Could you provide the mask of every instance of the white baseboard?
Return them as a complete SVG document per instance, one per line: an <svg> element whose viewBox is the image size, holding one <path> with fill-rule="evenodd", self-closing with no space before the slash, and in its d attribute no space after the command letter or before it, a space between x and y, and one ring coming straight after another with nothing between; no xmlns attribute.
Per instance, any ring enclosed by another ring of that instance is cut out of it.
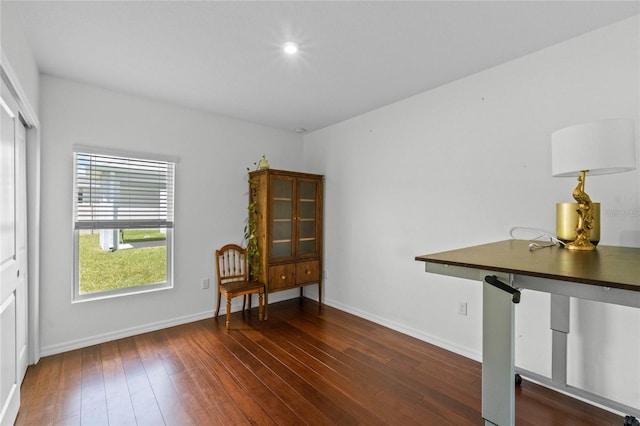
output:
<svg viewBox="0 0 640 426"><path fill-rule="evenodd" d="M173 318L115 331L51 345L41 348L40 356L42 357L61 353L103 343L118 339L129 337L145 333L210 318L214 316L215 309L205 311L185 316ZM275 295L271 295L268 302L273 303L299 296L299 290L294 291L288 291L280 292ZM234 298L232 305L232 312L236 312L242 309L242 298ZM226 303L222 302L219 315L226 315ZM253 306L258 306L256 302Z"/></svg>
<svg viewBox="0 0 640 426"><path fill-rule="evenodd" d="M181 317L174 318L115 331L80 339L65 342L40 348L42 357L78 349L119 339L184 324L201 320L213 317L214 309Z"/></svg>
<svg viewBox="0 0 640 426"><path fill-rule="evenodd" d="M340 303L330 299L324 298L323 303L343 311L368 320L391 329L410 336L473 360L482 362L482 355L481 353L440 338L406 326L404 325L389 321L386 319L369 313Z"/></svg>

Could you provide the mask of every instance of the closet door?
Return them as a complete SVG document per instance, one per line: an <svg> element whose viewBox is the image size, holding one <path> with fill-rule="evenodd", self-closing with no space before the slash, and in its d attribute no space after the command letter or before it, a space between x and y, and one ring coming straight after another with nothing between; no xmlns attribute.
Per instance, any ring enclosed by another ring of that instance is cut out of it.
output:
<svg viewBox="0 0 640 426"><path fill-rule="evenodd" d="M0 94L0 322L0 424L12 424L16 418L20 402L20 385L26 371L27 361L27 338L26 219L25 130L19 118L17 104L4 85Z"/></svg>

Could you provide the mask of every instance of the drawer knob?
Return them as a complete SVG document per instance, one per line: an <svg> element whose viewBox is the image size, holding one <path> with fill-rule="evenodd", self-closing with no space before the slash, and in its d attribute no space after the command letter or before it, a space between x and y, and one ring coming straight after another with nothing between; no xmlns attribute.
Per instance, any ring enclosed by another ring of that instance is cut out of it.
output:
<svg viewBox="0 0 640 426"><path fill-rule="evenodd" d="M283 274L280 276L281 280L285 280L286 279L286 275L284 274Z"/></svg>
<svg viewBox="0 0 640 426"><path fill-rule="evenodd" d="M306 274L309 275L311 274L311 271L310 270L306 270Z"/></svg>

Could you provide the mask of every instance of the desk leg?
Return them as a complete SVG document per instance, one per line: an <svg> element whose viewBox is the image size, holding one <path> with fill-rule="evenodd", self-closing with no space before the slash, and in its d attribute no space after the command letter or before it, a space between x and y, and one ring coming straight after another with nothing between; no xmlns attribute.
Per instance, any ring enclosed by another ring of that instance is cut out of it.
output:
<svg viewBox="0 0 640 426"><path fill-rule="evenodd" d="M482 416L485 420L485 425L513 426L515 422L515 382L514 349L514 329L515 309L511 295L484 282L483 287L483 350L482 373Z"/></svg>
<svg viewBox="0 0 640 426"><path fill-rule="evenodd" d="M560 388L566 387L567 381L567 338L570 331L570 297L562 295L551 294L550 304L550 327L552 331L552 382Z"/></svg>

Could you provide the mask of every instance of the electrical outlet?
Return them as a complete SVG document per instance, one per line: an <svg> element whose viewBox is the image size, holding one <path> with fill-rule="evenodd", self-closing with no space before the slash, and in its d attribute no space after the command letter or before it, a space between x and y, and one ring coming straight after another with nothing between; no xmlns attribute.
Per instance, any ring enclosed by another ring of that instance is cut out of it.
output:
<svg viewBox="0 0 640 426"><path fill-rule="evenodd" d="M208 289L209 287L209 278L203 278L201 281L201 289Z"/></svg>
<svg viewBox="0 0 640 426"><path fill-rule="evenodd" d="M458 305L457 313L460 315L465 316L467 316L467 302L459 302Z"/></svg>

